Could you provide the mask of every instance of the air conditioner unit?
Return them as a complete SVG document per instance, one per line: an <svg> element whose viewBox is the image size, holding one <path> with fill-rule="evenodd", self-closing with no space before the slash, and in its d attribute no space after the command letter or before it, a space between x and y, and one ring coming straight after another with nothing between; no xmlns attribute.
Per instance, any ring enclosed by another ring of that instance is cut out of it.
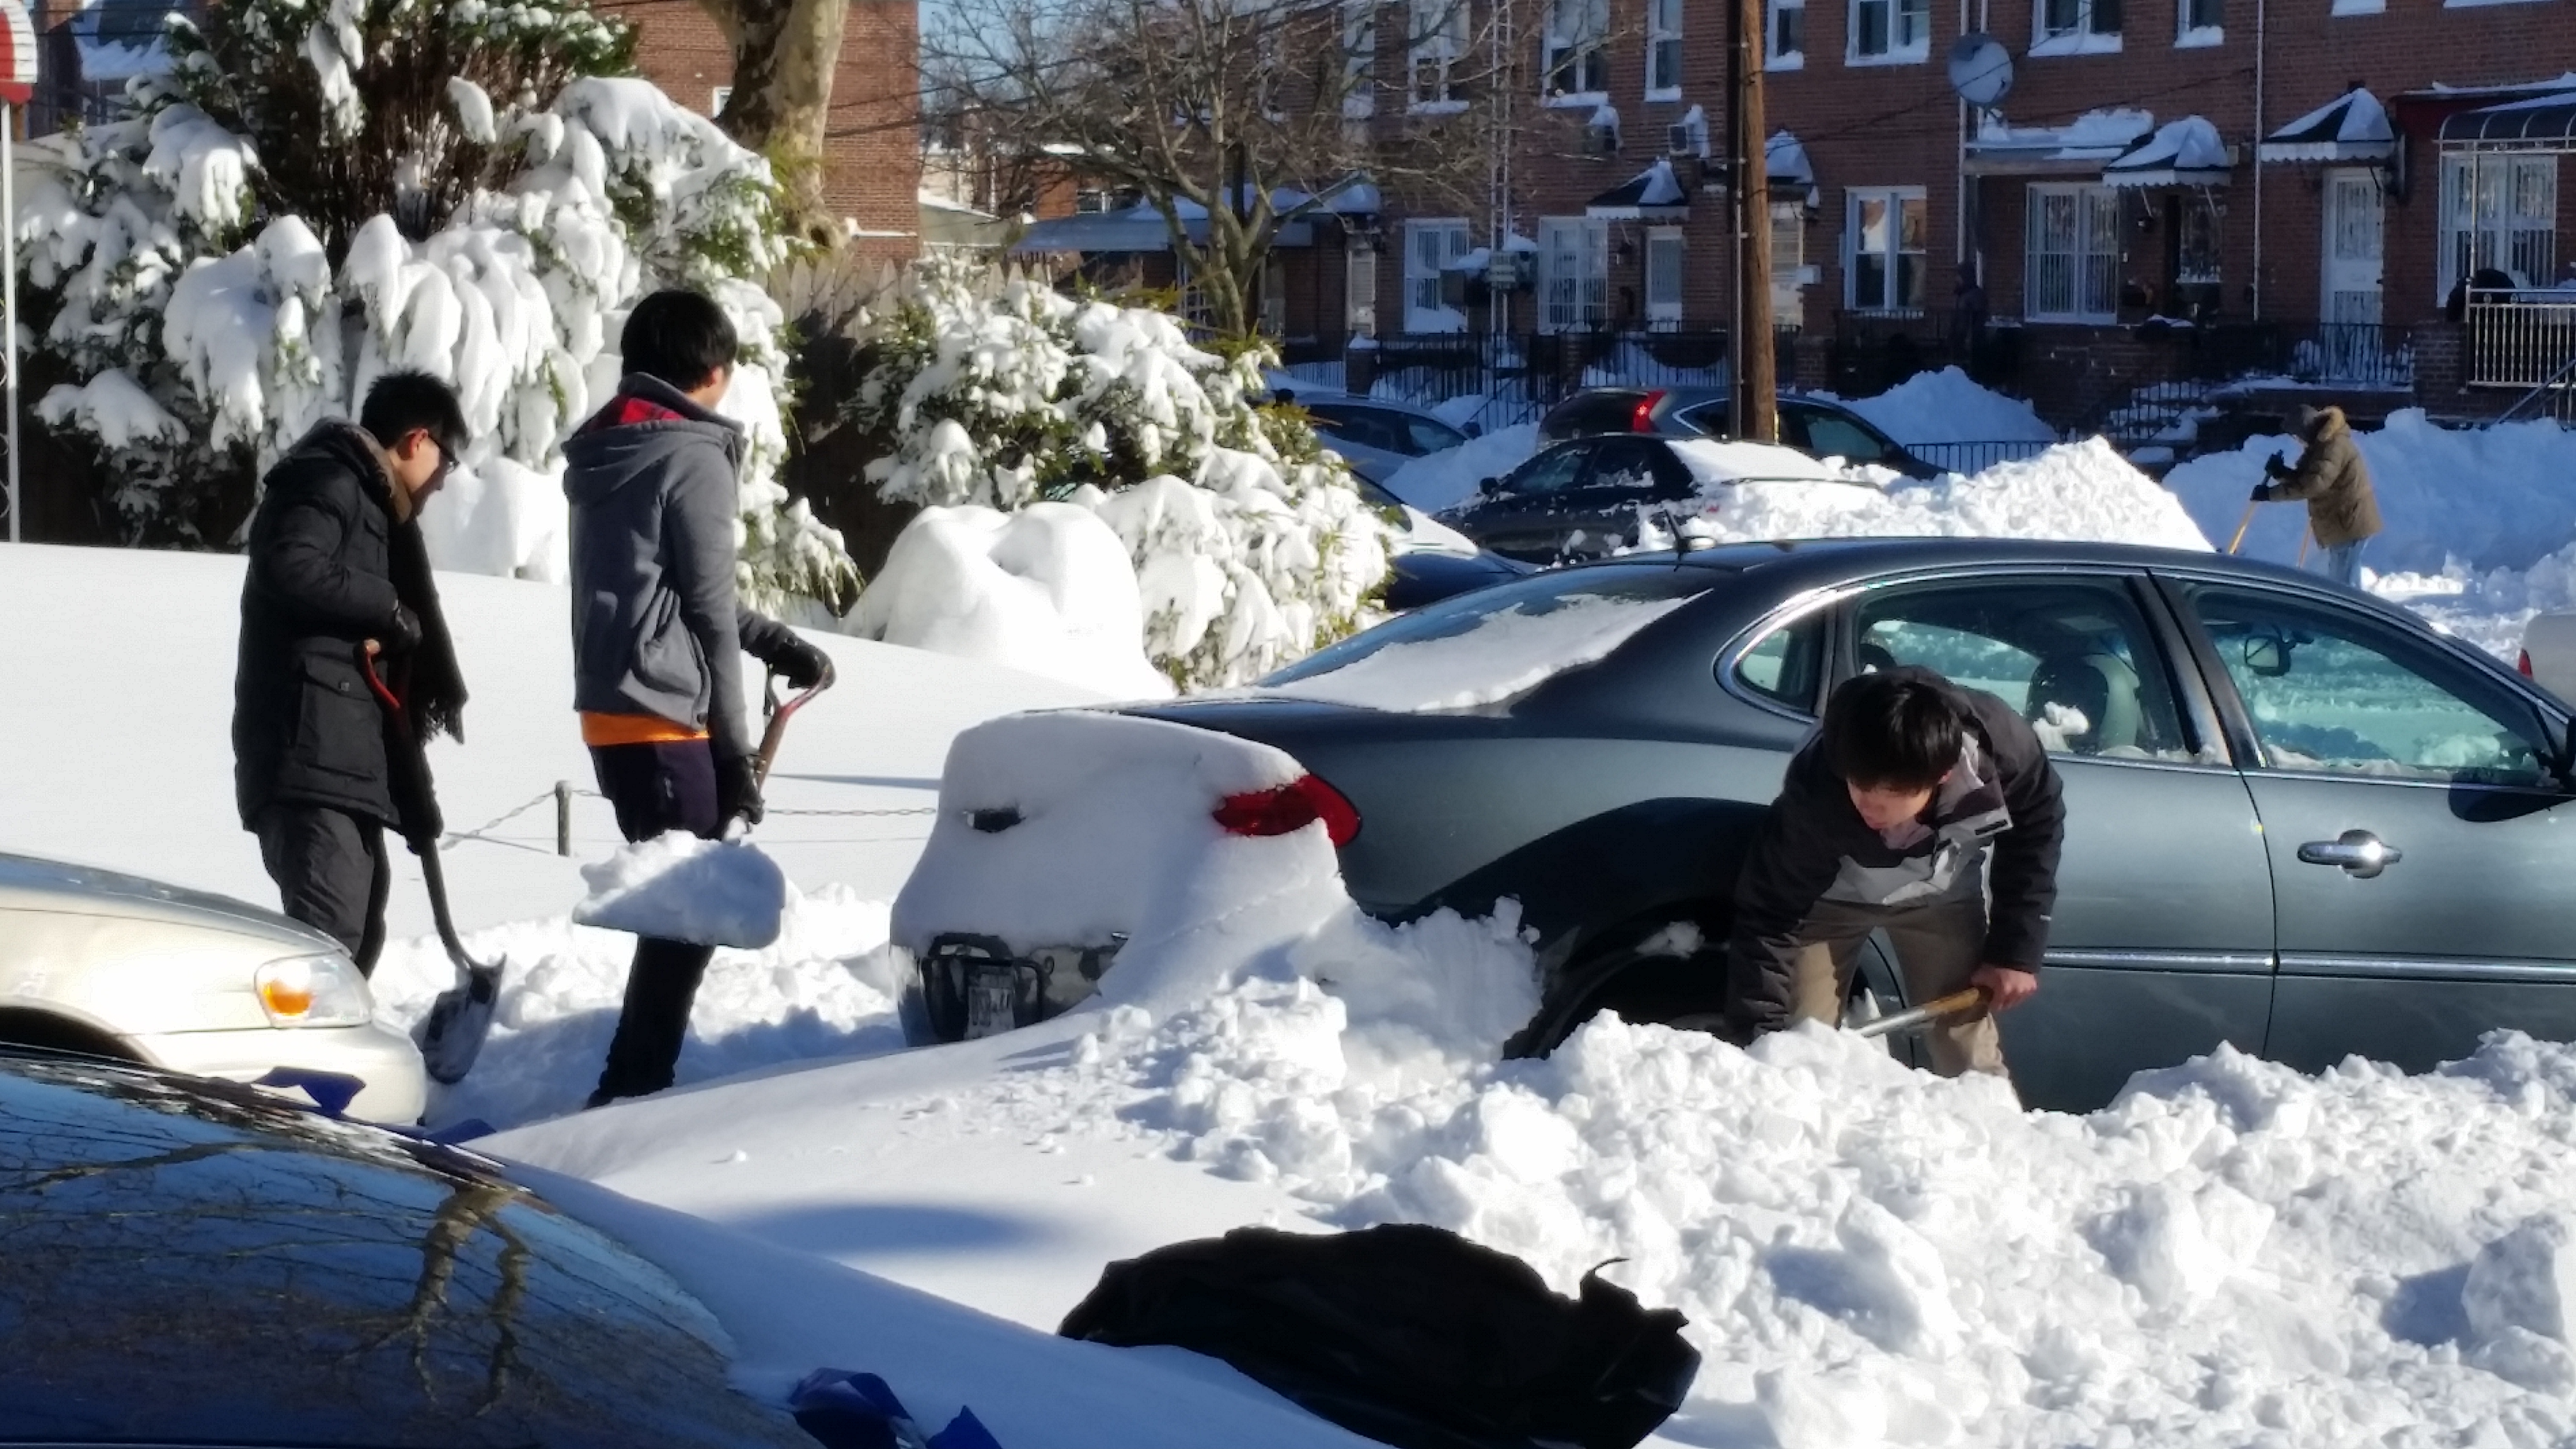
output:
<svg viewBox="0 0 2576 1449"><path fill-rule="evenodd" d="M1687 123L1673 123L1668 126L1668 154L1672 156L1698 156L1701 149L1695 134L1695 128Z"/></svg>

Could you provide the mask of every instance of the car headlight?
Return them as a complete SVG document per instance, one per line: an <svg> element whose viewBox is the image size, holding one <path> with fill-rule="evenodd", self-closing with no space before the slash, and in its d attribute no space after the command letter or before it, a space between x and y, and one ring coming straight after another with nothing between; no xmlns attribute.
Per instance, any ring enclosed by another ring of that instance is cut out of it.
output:
<svg viewBox="0 0 2576 1449"><path fill-rule="evenodd" d="M371 1001L364 980L349 961L335 954L282 959L262 965L254 974L254 992L274 1027L363 1026L372 1018Z"/></svg>

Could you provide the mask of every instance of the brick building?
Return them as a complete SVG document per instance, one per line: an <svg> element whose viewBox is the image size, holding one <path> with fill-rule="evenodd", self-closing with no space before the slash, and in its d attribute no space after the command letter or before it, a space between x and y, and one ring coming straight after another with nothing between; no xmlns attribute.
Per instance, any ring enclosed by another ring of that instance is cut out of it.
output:
<svg viewBox="0 0 2576 1449"><path fill-rule="evenodd" d="M824 184L825 201L843 221L859 253L906 259L920 250L922 167L919 119L917 0L855 0L849 5L831 102ZM636 60L640 72L679 102L712 117L720 112L732 79L731 53L698 0L624 0L615 11L637 28Z"/></svg>

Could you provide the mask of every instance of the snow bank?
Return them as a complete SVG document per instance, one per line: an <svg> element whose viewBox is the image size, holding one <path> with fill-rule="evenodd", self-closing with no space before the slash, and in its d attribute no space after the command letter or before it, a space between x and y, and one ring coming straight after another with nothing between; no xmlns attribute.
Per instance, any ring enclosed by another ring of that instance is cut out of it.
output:
<svg viewBox="0 0 2576 1449"><path fill-rule="evenodd" d="M1539 447L1536 423L1524 423L1492 432L1453 448L1409 460L1387 479L1384 486L1404 502L1434 514L1475 500L1479 479L1504 475L1533 455Z"/></svg>
<svg viewBox="0 0 2576 1449"><path fill-rule="evenodd" d="M747 840L709 841L685 835L670 834L624 847L605 861L582 867L587 893L572 911L575 924L654 938L762 950L777 941L794 892L777 864Z"/></svg>
<svg viewBox="0 0 2576 1449"><path fill-rule="evenodd" d="M2469 430L2440 429L2418 408L2393 413L2382 430L2355 434L2372 475L2385 527L2363 556L2373 572L2439 574L2456 563L2469 574L2528 569L2576 536L2576 432L2542 420ZM2224 543L2243 517L2251 488L2264 480L2263 463L2275 450L2294 462L2303 446L2293 437L2253 438L2237 451L2195 458L2174 468L2165 481L2207 535ZM2305 507L2284 502L2259 508L2241 553L2287 564L2296 559L2305 525Z"/></svg>
<svg viewBox="0 0 2576 1449"><path fill-rule="evenodd" d="M1712 488L1700 516L1682 521L1685 535L1717 541L1755 541L1857 536L1964 536L2106 541L2205 550L2211 545L2174 497L2122 459L2106 441L2098 438L2048 449L2034 458L1999 465L1973 477L1949 475L1929 484L1880 489L1855 483L1746 483ZM1669 548L1672 540L1655 515L1641 511L1641 550Z"/></svg>
<svg viewBox="0 0 2576 1449"><path fill-rule="evenodd" d="M1144 607L1125 543L1093 510L1070 504L1036 503L1012 514L974 505L927 508L905 529L844 627L857 636L976 659L1079 685L1114 697L1161 698L1173 693L1171 682L1144 657Z"/></svg>
<svg viewBox="0 0 2576 1449"><path fill-rule="evenodd" d="M2000 395L1973 382L1956 366L1920 374L1873 397L1841 399L1843 404L1902 444L1973 441L2054 441L2058 436L2025 401Z"/></svg>
<svg viewBox="0 0 2576 1449"><path fill-rule="evenodd" d="M2470 570L2455 559L2437 574L2372 573L2368 585L2373 592L2408 607L2441 628L2508 661L2516 660L2524 628L2535 613L2576 609L2576 543L2572 543L2525 569Z"/></svg>

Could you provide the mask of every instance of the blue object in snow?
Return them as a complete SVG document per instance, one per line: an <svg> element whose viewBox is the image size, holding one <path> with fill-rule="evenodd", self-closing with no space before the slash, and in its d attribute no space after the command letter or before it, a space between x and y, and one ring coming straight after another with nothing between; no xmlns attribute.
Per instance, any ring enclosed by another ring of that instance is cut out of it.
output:
<svg viewBox="0 0 2576 1449"><path fill-rule="evenodd" d="M969 1410L963 1408L944 1430L925 1437L885 1380L874 1374L822 1368L808 1375L790 1395L789 1407L798 1425L827 1449L1000 1449L999 1444Z"/></svg>

